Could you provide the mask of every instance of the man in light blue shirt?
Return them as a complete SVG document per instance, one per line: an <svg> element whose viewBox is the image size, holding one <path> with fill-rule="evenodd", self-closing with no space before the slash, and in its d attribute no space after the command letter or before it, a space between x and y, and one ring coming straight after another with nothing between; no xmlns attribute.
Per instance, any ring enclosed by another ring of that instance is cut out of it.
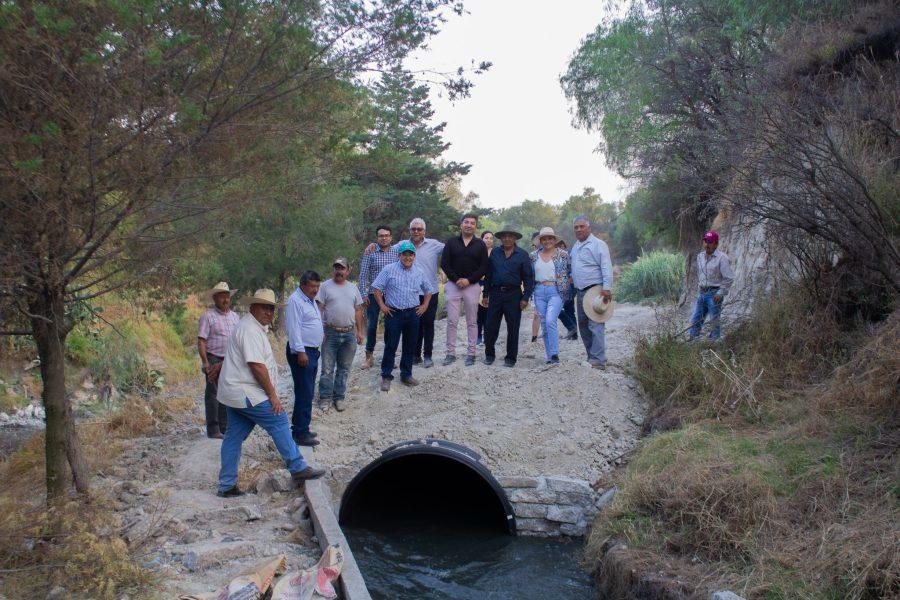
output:
<svg viewBox="0 0 900 600"><path fill-rule="evenodd" d="M324 336L324 331L321 313L315 301L322 280L319 274L311 270L307 270L300 276L300 285L288 299L285 312L288 341L286 349L286 358L291 371L294 387L294 406L292 416L292 437L298 445L313 446L318 445L317 434L310 430L312 407L320 349Z"/></svg>
<svg viewBox="0 0 900 600"><path fill-rule="evenodd" d="M411 241L403 241L398 246L400 257L399 261L383 268L372 284L372 292L381 311L385 316L385 346L381 366L382 379L381 390L387 392L390 388L396 352L402 336L402 347L400 364L401 382L411 387L419 384L412 376L413 357L420 319L427 311L433 296L437 291L437 287L428 282L421 271L414 268L417 250Z"/></svg>
<svg viewBox="0 0 900 600"><path fill-rule="evenodd" d="M440 260L445 244L437 240L425 237L426 233L426 224L422 218L415 218L409 223L410 240L415 250L414 268L420 271L432 289L436 292L438 288L438 278L437 273ZM424 368L430 368L433 364L432 356L433 352L434 328L438 302L437 292L428 304L426 310L419 320L419 332L415 347L414 364L423 363ZM370 244L365 253L370 253L376 250L375 244ZM392 247L399 251L401 242ZM424 301L424 296L420 296L420 301Z"/></svg>
<svg viewBox="0 0 900 600"><path fill-rule="evenodd" d="M588 318L583 308L583 301L586 290L596 286L601 286L601 296L611 300L612 274L612 265L608 245L592 234L590 221L585 215L579 215L572 221L576 240L570 252L573 283L577 291L576 307L579 331L586 350L589 364L595 368L605 368L606 361L605 350L605 323L594 322Z"/></svg>

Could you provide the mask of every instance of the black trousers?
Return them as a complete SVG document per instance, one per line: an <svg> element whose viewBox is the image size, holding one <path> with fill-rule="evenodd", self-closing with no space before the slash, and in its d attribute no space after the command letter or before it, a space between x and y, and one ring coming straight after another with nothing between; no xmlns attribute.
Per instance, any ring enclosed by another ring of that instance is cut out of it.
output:
<svg viewBox="0 0 900 600"><path fill-rule="evenodd" d="M415 357L422 357L424 352L424 357L428 358L432 358L436 314L438 305L438 294L434 293L431 298L428 307L425 312L419 319L419 327L417 340L415 348ZM419 296L420 302L424 301L424 296Z"/></svg>
<svg viewBox="0 0 900 600"><path fill-rule="evenodd" d="M501 318L505 318L507 327L506 360L517 361L519 332L522 312L520 305L522 298L522 290L512 290L507 292L493 291L489 292L489 304L487 310L484 339L486 357L495 357L495 345L499 334Z"/></svg>
<svg viewBox="0 0 900 600"><path fill-rule="evenodd" d="M227 426L227 417L226 406L217 401L217 383L210 383L204 373L204 378L206 385L204 398L207 435L213 435L217 433L225 433ZM223 362L224 358L207 353L208 363L212 366Z"/></svg>

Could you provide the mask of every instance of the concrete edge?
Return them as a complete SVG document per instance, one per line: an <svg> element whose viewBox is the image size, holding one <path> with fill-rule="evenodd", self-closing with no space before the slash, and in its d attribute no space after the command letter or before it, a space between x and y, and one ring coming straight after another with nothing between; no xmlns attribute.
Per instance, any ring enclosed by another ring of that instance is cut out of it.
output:
<svg viewBox="0 0 900 600"><path fill-rule="evenodd" d="M322 550L333 544L340 544L344 551L344 562L339 580L342 595L345 600L372 600L349 544L340 527L333 510L330 492L327 485L322 479L305 482L304 487L304 493L310 513L311 520ZM307 447L300 447L301 452L308 463L313 464L313 451Z"/></svg>

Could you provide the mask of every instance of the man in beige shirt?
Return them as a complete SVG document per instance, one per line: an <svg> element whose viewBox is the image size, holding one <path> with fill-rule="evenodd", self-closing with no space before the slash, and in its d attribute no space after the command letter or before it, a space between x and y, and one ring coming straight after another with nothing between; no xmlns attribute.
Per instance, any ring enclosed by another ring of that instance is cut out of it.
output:
<svg viewBox="0 0 900 600"><path fill-rule="evenodd" d="M268 326L272 323L277 302L273 290L261 289L243 303L249 305L249 313L243 317L235 328L229 340L218 383L218 401L227 407L228 426L222 443L221 462L217 495L221 497L233 497L245 494L237 487L238 469L242 444L256 425L262 426L272 438L294 480L299 482L320 477L325 473L325 469L315 469L306 463L291 436L290 424L273 384L276 376L276 364L267 334Z"/></svg>

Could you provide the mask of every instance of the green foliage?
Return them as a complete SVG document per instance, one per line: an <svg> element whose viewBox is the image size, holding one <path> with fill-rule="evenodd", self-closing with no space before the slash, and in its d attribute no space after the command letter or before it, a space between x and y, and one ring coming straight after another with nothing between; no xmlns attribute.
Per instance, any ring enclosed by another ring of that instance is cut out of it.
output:
<svg viewBox="0 0 900 600"><path fill-rule="evenodd" d="M137 331L126 325L119 328L123 335L111 330L106 332L97 339L94 354L89 366L93 378L98 381L112 383L121 393L130 394L148 395L162 386L160 374L150 369L145 359L147 340L137 336Z"/></svg>
<svg viewBox="0 0 900 600"><path fill-rule="evenodd" d="M674 302L678 298L685 271L685 261L683 255L658 251L644 254L635 262L624 267L618 282L617 297L625 302L637 302L643 300L650 300L666 302Z"/></svg>

